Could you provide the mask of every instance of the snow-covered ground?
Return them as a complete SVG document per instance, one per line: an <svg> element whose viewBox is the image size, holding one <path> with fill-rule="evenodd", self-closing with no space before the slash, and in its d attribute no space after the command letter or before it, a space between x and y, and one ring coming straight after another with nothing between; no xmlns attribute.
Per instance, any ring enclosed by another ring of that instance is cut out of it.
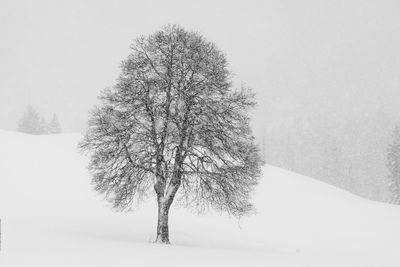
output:
<svg viewBox="0 0 400 267"><path fill-rule="evenodd" d="M2 233L1 240L0 267L19 266L69 266L234 266L400 266L400 207L366 200L327 184L271 166L264 167L264 174L254 199L258 214L240 220L211 212L199 216L175 205L170 212L170 237L173 244L169 246L153 244L156 222L156 207L152 197L132 213L115 213L108 208L108 204L92 191L87 167L87 159L78 152L77 145L80 135L72 134L36 136L0 131L0 213Z"/></svg>

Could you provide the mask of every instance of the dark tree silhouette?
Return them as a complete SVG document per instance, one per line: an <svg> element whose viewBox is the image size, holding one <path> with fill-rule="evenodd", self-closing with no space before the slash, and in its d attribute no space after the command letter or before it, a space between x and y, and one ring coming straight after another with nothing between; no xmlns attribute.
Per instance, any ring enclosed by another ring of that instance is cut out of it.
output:
<svg viewBox="0 0 400 267"><path fill-rule="evenodd" d="M398 126L396 126L392 134L393 139L391 144L389 145L387 153L387 167L389 171L390 184L390 188L392 193L392 201L396 204L400 204L400 130Z"/></svg>
<svg viewBox="0 0 400 267"><path fill-rule="evenodd" d="M158 221L156 242L169 243L168 218L169 209L175 197L187 204L201 210L210 207L238 216L246 215L254 209L248 201L260 175L261 159L249 126L248 110L255 105L254 96L249 89L244 88L233 90L225 56L216 46L197 33L189 32L178 26L174 25L165 27L152 35L139 38L131 47L133 53L121 64L122 72L116 85L112 88L104 91L101 96L102 104L93 110L86 135L80 145L82 150L91 154L90 168L93 173L93 183L96 190L104 194L116 209L124 209L129 207L135 198L142 199L150 188L154 188L158 204Z"/></svg>

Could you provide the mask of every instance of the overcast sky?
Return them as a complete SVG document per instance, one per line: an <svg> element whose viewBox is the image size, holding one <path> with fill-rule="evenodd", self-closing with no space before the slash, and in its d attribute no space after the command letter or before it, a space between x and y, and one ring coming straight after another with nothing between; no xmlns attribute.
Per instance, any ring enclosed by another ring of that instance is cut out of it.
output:
<svg viewBox="0 0 400 267"><path fill-rule="evenodd" d="M197 30L226 52L230 65L238 80L243 81L257 92L259 105L255 117L256 132L267 125L265 118L280 109L289 109L295 106L311 106L345 102L349 104L399 106L400 88L400 1L335 0L251 1L218 1L214 0L192 1L100 1L96 0L62 1L18 1L0 0L0 128L14 130L27 104L31 104L48 119L53 113L57 114L65 132L83 131L87 120L87 114L95 102L99 91L114 84L119 72L119 64L129 53L129 46L139 35L151 33L168 23L176 23L190 30Z"/></svg>

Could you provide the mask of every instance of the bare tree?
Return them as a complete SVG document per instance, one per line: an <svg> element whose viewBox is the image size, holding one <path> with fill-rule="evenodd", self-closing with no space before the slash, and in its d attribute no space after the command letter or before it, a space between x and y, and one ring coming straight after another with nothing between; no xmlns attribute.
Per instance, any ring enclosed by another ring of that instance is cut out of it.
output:
<svg viewBox="0 0 400 267"><path fill-rule="evenodd" d="M189 32L178 26L174 25L165 27L152 35L139 38L131 47L133 53L121 64L122 72L116 85L111 89L105 90L101 96L102 104L92 112L88 130L80 146L83 150L91 154L90 168L93 173L93 183L96 190L104 194L113 204L114 208L122 210L129 207L135 198L142 199L151 187L154 188L158 204L158 218L156 242L169 243L168 217L169 209L176 195L185 204L201 210L210 207L238 216L246 215L253 210L249 197L260 176L261 159L249 125L248 109L255 105L254 96L249 90L243 87L237 91L232 89L231 75L224 54L213 44L197 33Z"/></svg>

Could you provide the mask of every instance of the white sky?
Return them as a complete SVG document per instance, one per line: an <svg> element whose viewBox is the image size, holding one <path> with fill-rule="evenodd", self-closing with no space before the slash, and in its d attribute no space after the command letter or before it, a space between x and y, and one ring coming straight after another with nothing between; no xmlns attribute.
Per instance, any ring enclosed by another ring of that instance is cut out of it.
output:
<svg viewBox="0 0 400 267"><path fill-rule="evenodd" d="M227 53L228 59L237 78L253 88L258 95L259 104L255 117L256 132L262 130L267 123L266 116L295 105L306 106L318 104L350 102L354 104L400 106L400 1L330 0L224 1L209 0L201 1L103 1L88 0L70 1L23 1L0 0L0 128L14 130L27 104L31 104L48 119L54 112L58 115L63 128L66 132L83 130L87 120L87 113L95 102L99 91L113 84L119 72L119 63L129 54L129 46L135 38L142 34L150 34L166 23L176 23L190 30L197 30Z"/></svg>

